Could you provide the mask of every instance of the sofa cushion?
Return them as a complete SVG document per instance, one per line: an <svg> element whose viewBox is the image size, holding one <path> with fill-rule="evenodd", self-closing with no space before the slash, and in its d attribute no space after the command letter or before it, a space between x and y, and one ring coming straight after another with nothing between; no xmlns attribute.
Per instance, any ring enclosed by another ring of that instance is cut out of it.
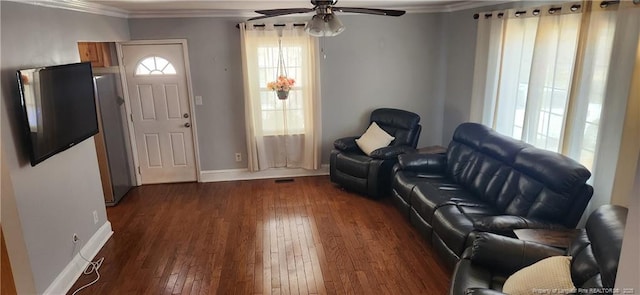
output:
<svg viewBox="0 0 640 295"><path fill-rule="evenodd" d="M570 269L571 257L565 256L552 256L527 267L523 268L512 275L506 280L501 291L511 295L526 295L538 293L535 290L558 290L560 294L568 294L574 291L575 288L571 279Z"/></svg>
<svg viewBox="0 0 640 295"><path fill-rule="evenodd" d="M392 181L392 189L407 203L409 203L411 194L414 188L418 183L426 181L428 179L420 178L416 177L416 173L409 171L403 171L401 170L396 172L394 177Z"/></svg>
<svg viewBox="0 0 640 295"><path fill-rule="evenodd" d="M556 192L573 192L578 187L584 184L590 178L591 174L586 168L577 162L563 155L557 153L531 147L521 150L516 157L513 164L516 169L530 176Z"/></svg>
<svg viewBox="0 0 640 295"><path fill-rule="evenodd" d="M463 201L472 202L476 199L468 192L464 190L455 188L461 188L458 186L452 185L451 181L447 179L441 180L433 180L430 182L423 182L416 184L411 194L409 203L424 220L430 224L431 224L433 215L435 211L439 206L447 204L455 204L459 201Z"/></svg>
<svg viewBox="0 0 640 295"><path fill-rule="evenodd" d="M471 147L475 149L479 148L481 143L490 135L493 135L491 129L485 126L480 124L470 123L463 123L458 126L454 132L452 140L463 144Z"/></svg>
<svg viewBox="0 0 640 295"><path fill-rule="evenodd" d="M392 190L398 194L401 199L408 204L411 193L416 184L413 182L414 178L409 176L408 176L406 172L401 171L396 173L392 180ZM409 173L412 174L414 173Z"/></svg>
<svg viewBox="0 0 640 295"><path fill-rule="evenodd" d="M361 137L355 140L355 141L358 146L365 154L370 156L372 152L380 148L387 147L395 138L386 132L378 126L376 122L373 122Z"/></svg>
<svg viewBox="0 0 640 295"><path fill-rule="evenodd" d="M544 220L561 224L564 223L563 217L565 216L574 200L569 192L557 192L551 189L543 183L532 177L514 169L507 178L501 192L501 204L506 203L509 198L508 204L504 210L506 214L526 217L536 219Z"/></svg>
<svg viewBox="0 0 640 295"><path fill-rule="evenodd" d="M509 177L505 186L504 195L514 195L512 200L504 211L509 214L564 223L564 217L584 186L586 181L590 176L590 172L583 166L571 159L559 154L534 148L526 148L519 152L513 164L514 170Z"/></svg>

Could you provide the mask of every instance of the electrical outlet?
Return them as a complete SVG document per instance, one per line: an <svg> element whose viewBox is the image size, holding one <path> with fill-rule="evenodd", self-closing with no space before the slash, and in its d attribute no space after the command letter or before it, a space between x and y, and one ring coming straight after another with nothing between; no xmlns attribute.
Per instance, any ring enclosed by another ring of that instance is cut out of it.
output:
<svg viewBox="0 0 640 295"><path fill-rule="evenodd" d="M93 216L94 224L97 224L99 221L98 215L96 210L93 211Z"/></svg>
<svg viewBox="0 0 640 295"><path fill-rule="evenodd" d="M73 234L73 238L72 240L74 244L78 243L79 239L78 235L75 233Z"/></svg>
<svg viewBox="0 0 640 295"><path fill-rule="evenodd" d="M203 100L202 96L195 96L195 104L197 105L201 105L203 104Z"/></svg>
<svg viewBox="0 0 640 295"><path fill-rule="evenodd" d="M235 153L235 161L237 162L241 162L242 160L242 154L240 153Z"/></svg>

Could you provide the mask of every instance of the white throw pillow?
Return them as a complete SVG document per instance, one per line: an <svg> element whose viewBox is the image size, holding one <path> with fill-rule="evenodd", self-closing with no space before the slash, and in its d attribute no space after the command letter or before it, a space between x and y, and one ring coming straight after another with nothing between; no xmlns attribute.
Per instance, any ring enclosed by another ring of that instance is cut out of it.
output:
<svg viewBox="0 0 640 295"><path fill-rule="evenodd" d="M367 155L371 155L371 153L377 149L388 146L395 138L386 132L377 125L374 121L360 138L355 140L360 149Z"/></svg>
<svg viewBox="0 0 640 295"><path fill-rule="evenodd" d="M575 290L570 273L571 257L567 256L554 256L541 260L534 264L524 268L511 275L504 283L502 292L511 295L548 294L568 294Z"/></svg>

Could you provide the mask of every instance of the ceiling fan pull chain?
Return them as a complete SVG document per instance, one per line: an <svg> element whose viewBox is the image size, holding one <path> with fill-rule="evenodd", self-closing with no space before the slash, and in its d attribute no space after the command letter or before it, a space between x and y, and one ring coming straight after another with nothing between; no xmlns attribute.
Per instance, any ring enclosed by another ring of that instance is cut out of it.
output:
<svg viewBox="0 0 640 295"><path fill-rule="evenodd" d="M324 42L324 38L323 38L320 40L321 44L321 52L323 59L325 59L326 61L327 56L325 52Z"/></svg>

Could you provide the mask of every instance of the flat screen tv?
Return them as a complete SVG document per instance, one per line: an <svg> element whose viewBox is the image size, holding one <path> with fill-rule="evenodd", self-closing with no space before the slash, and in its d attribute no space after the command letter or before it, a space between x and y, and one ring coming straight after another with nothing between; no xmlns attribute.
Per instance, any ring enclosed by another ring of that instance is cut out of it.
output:
<svg viewBox="0 0 640 295"><path fill-rule="evenodd" d="M70 64L18 70L17 75L26 136L31 165L34 166L50 157L71 147L92 136L98 132L98 128L93 77L90 63L76 63Z"/></svg>

